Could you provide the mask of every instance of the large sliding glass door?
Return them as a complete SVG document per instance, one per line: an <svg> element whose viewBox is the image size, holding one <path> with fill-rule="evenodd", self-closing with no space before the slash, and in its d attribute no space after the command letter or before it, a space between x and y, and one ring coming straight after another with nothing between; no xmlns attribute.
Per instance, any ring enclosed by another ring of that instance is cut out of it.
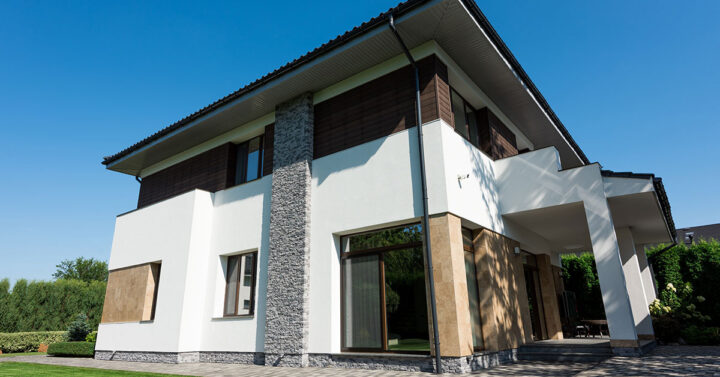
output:
<svg viewBox="0 0 720 377"><path fill-rule="evenodd" d="M425 282L425 271L422 244L422 227L418 224L342 237L342 302L343 332L342 351L430 352Z"/></svg>

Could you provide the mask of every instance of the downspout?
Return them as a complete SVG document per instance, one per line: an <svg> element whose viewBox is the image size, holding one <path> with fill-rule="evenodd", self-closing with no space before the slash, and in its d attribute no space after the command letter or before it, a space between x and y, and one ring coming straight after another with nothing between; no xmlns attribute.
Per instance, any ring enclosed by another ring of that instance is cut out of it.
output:
<svg viewBox="0 0 720 377"><path fill-rule="evenodd" d="M424 159L424 148L422 126L419 71L415 61L398 32L395 26L393 14L390 13L388 19L390 28L394 34L414 70L416 98L417 122L417 141L419 153L419 162L421 181L421 186L423 201L423 213L424 227L423 231L426 256L428 267L428 281L430 293L430 299L434 344L436 364L435 373L442 374L442 367L438 327L436 302L433 267L431 249L429 223L427 185L426 179Z"/></svg>

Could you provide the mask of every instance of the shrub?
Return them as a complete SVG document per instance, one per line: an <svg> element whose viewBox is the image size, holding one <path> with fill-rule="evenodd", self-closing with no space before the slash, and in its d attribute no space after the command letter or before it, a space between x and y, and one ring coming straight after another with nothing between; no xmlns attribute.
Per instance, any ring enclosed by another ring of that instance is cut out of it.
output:
<svg viewBox="0 0 720 377"><path fill-rule="evenodd" d="M687 344L694 345L720 345L720 327L703 327L692 325L684 329L681 333L683 339Z"/></svg>
<svg viewBox="0 0 720 377"><path fill-rule="evenodd" d="M86 336L85 341L95 343L97 338L97 331L93 331Z"/></svg>
<svg viewBox="0 0 720 377"><path fill-rule="evenodd" d="M65 341L66 332L62 331L45 331L43 332L29 332L7 333L0 333L0 350L4 353L33 352L38 350L40 344L48 344Z"/></svg>
<svg viewBox="0 0 720 377"><path fill-rule="evenodd" d="M79 313L76 317L74 321L69 325L67 332L67 339L72 342L73 341L84 341L87 336L92 330L90 326L87 321L87 317L84 313Z"/></svg>
<svg viewBox="0 0 720 377"><path fill-rule="evenodd" d="M82 341L83 342L60 342L51 344L48 348L48 355L64 357L93 357L94 355L95 343L86 342Z"/></svg>

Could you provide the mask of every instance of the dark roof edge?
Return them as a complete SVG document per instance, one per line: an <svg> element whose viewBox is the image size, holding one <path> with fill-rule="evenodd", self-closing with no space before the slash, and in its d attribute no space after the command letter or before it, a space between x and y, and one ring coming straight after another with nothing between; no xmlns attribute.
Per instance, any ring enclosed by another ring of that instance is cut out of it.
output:
<svg viewBox="0 0 720 377"><path fill-rule="evenodd" d="M397 17L431 0L408 0L369 20L320 46L249 84L182 119L168 126L125 149L113 155L104 157L102 164L108 165L169 134L187 125L193 121L223 106L245 94L287 73L296 69L322 55L331 51L385 23L390 12ZM590 163L588 159L540 92L474 1L470 0L459 0L469 9L471 14L485 31L523 83L531 92L585 165Z"/></svg>
<svg viewBox="0 0 720 377"><path fill-rule="evenodd" d="M399 4L395 7L390 9L325 43L311 51L265 75L253 82L224 97L180 120L160 130L146 138L113 155L104 157L101 164L108 165L165 136L176 130L180 129L195 120L229 103L247 93L266 84L275 79L298 68L322 55L331 51L387 22L387 18L391 12L397 17L402 15L418 6L431 0L409 0Z"/></svg>
<svg viewBox="0 0 720 377"><path fill-rule="evenodd" d="M668 229L674 241L676 241L677 233L671 211L669 200L661 178L649 173L617 172L609 170L601 170L601 175L607 177L631 178L648 179L652 179L653 185L655 190L655 194L662 210Z"/></svg>
<svg viewBox="0 0 720 377"><path fill-rule="evenodd" d="M491 40L497 47L501 53L508 61L517 75L531 92L551 119L555 124L585 165L591 164L587 157L577 144L564 125L552 109L547 101L524 70L512 53L477 5L474 0L461 0L464 5L469 9L482 28L486 30Z"/></svg>

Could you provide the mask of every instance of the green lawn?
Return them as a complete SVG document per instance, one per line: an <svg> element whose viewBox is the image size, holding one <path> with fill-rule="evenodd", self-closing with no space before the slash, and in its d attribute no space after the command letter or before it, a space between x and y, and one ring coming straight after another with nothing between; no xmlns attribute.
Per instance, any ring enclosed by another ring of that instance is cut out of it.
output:
<svg viewBox="0 0 720 377"><path fill-rule="evenodd" d="M73 367L39 364L12 362L0 362L0 376L38 376L42 377L51 376L78 376L82 377L109 376L130 376L134 377L147 376L164 376L162 377L174 376L181 377L176 375L136 372L109 370L104 369L86 368Z"/></svg>
<svg viewBox="0 0 720 377"><path fill-rule="evenodd" d="M0 358L5 357L23 356L40 355L46 355L46 353L36 352L27 352L23 353L14 353L0 354Z"/></svg>

